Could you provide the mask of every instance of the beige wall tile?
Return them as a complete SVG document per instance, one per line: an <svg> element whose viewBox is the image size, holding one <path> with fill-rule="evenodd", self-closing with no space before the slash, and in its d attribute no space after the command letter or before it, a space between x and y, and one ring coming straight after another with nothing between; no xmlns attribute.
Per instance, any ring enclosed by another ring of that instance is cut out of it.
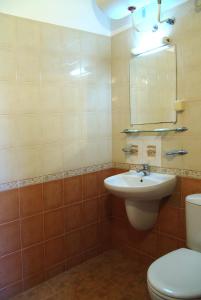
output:
<svg viewBox="0 0 201 300"><path fill-rule="evenodd" d="M41 147L39 146L34 146L32 147L24 147L18 148L16 152L17 160L17 178L20 179L37 177L43 175Z"/></svg>
<svg viewBox="0 0 201 300"><path fill-rule="evenodd" d="M62 171L111 161L111 80L111 43L110 38L76 30L6 15L0 14L0 152L1 156L0 161L0 182L6 182L11 180L28 178Z"/></svg>
<svg viewBox="0 0 201 300"><path fill-rule="evenodd" d="M16 57L14 52L6 49L0 49L0 67L1 65L0 72L0 80L9 81L14 81L16 78L16 70L17 66Z"/></svg>
<svg viewBox="0 0 201 300"><path fill-rule="evenodd" d="M42 139L44 143L58 142L62 140L63 134L63 129L62 116L61 114L53 115L49 114L51 115L45 115L41 117L42 136Z"/></svg>
<svg viewBox="0 0 201 300"><path fill-rule="evenodd" d="M44 113L59 113L63 112L64 107L63 106L63 99L61 90L62 88L62 84L58 83L54 84L50 83L45 83L47 84L42 84L40 88L40 104L41 106L40 111L42 111Z"/></svg>
<svg viewBox="0 0 201 300"><path fill-rule="evenodd" d="M40 27L39 23L29 20L18 18L16 20L17 27L16 29L17 37L17 47L20 49L25 50L23 49L28 49L32 51L39 51L40 49Z"/></svg>
<svg viewBox="0 0 201 300"><path fill-rule="evenodd" d="M7 149L6 148L4 149L0 149L0 183L4 183L13 181L14 180L19 179L19 171L17 163L17 151L11 148Z"/></svg>
<svg viewBox="0 0 201 300"><path fill-rule="evenodd" d="M14 48L16 44L16 18L11 16L3 15L1 15L0 22L0 48Z"/></svg>
<svg viewBox="0 0 201 300"><path fill-rule="evenodd" d="M41 109L40 97L39 92L40 91L39 84L27 83L19 83L18 85L17 83L16 99L15 103L13 107L13 112L18 113L26 114L30 114L39 113Z"/></svg>
<svg viewBox="0 0 201 300"><path fill-rule="evenodd" d="M15 111L17 104L16 106L17 96L17 87L15 83L11 82L5 82L1 81L0 84L0 114L9 114Z"/></svg>
<svg viewBox="0 0 201 300"><path fill-rule="evenodd" d="M31 146L38 145L42 143L42 129L41 122L40 118L36 115L31 115L26 114L28 115L20 115L15 118L16 131L16 135L15 139L18 146Z"/></svg>
<svg viewBox="0 0 201 300"><path fill-rule="evenodd" d="M41 29L41 47L42 51L47 52L51 52L56 53L61 51L61 36L60 27L58 26L54 26L50 24L45 24L43 23L40 25Z"/></svg>
<svg viewBox="0 0 201 300"><path fill-rule="evenodd" d="M29 51L28 50L24 51L24 50L21 51L17 50L19 51L17 54L18 59L17 60L17 79L22 82L39 82L40 80L40 61L38 55Z"/></svg>
<svg viewBox="0 0 201 300"><path fill-rule="evenodd" d="M84 157L84 153L85 147L84 149L85 144L84 144L83 140L78 139L74 139L72 140L68 140L68 142L65 141L65 143L63 146L64 165L64 169L66 170L77 169L84 166L84 162L85 164L83 157Z"/></svg>
<svg viewBox="0 0 201 300"><path fill-rule="evenodd" d="M63 155L62 144L56 143L57 144L52 144L44 145L41 150L42 164L42 169L43 175L56 173L58 172L62 172L64 164L63 163Z"/></svg>
<svg viewBox="0 0 201 300"><path fill-rule="evenodd" d="M5 115L0 115L0 146L1 148L6 147L11 147L15 145L16 144L15 135L15 123L13 119L9 116Z"/></svg>

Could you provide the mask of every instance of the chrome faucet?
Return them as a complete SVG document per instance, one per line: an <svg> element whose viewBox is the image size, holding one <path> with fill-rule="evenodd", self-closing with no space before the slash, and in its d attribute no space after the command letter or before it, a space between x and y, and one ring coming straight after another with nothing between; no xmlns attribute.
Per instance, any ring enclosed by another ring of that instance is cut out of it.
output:
<svg viewBox="0 0 201 300"><path fill-rule="evenodd" d="M142 167L142 169L137 170L137 173L143 173L143 176L147 176L150 175L150 166L147 164L143 164Z"/></svg>

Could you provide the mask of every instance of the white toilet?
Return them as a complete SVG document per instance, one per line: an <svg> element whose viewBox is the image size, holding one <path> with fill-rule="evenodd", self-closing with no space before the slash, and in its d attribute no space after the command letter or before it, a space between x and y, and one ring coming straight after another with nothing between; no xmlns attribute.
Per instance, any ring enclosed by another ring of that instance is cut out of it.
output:
<svg viewBox="0 0 201 300"><path fill-rule="evenodd" d="M158 259L149 267L148 272L147 279L149 292L152 300L177 300L192 299L201 300L201 194L194 194L186 197L186 220L187 242L187 246L191 249L182 248L167 254Z"/></svg>

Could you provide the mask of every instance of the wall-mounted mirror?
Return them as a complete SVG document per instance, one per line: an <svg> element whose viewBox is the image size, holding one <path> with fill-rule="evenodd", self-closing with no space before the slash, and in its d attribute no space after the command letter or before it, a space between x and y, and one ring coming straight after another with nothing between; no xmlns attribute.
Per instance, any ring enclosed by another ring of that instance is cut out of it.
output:
<svg viewBox="0 0 201 300"><path fill-rule="evenodd" d="M130 63L130 95L131 117L131 124L135 125L140 124L169 123L176 123L176 112L174 106L177 96L177 75L176 47L171 45L166 45L155 50L134 56Z"/></svg>

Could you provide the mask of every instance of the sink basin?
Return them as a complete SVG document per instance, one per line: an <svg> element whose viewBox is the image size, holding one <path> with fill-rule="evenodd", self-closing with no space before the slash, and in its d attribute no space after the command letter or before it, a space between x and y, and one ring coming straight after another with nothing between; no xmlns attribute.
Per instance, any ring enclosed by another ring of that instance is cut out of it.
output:
<svg viewBox="0 0 201 300"><path fill-rule="evenodd" d="M137 200L153 200L160 199L171 194L175 186L176 182L176 175L171 175L155 173L151 173L147 176L142 176L141 174L134 171L130 171L125 173L120 174L106 178L104 182L106 188L113 194L119 197L124 198L133 198Z"/></svg>
<svg viewBox="0 0 201 300"><path fill-rule="evenodd" d="M142 176L142 173L138 173L134 171L128 171L130 172L123 173L113 176L109 177L104 180L104 184L107 189L113 194L121 198L125 199L125 203L127 215L130 222L135 228L141 230L145 230L149 229L153 227L158 215L159 206L161 199L167 196L172 194L176 184L176 176L174 175L163 174L155 173L151 173L147 176Z"/></svg>

